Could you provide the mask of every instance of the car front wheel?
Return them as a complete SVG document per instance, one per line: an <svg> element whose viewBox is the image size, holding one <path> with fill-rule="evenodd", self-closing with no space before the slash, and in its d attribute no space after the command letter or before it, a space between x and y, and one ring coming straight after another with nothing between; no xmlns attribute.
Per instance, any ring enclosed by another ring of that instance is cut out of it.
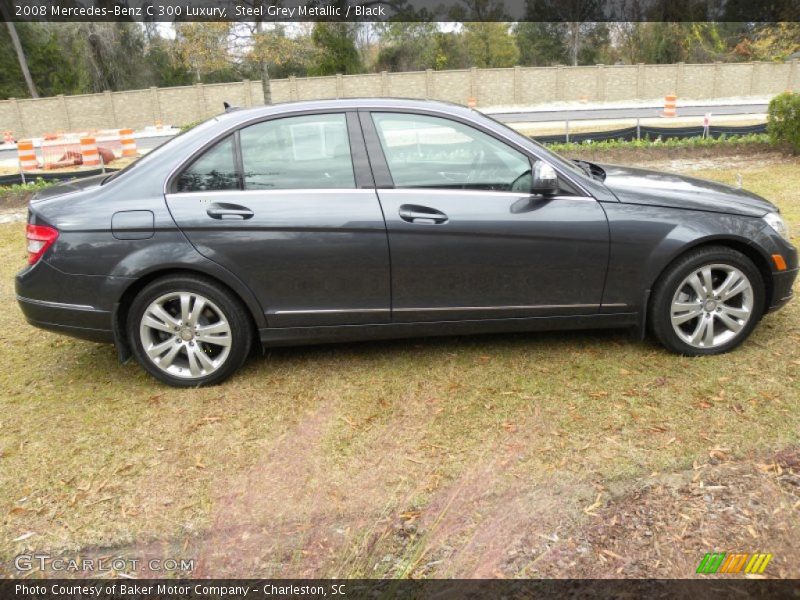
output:
<svg viewBox="0 0 800 600"><path fill-rule="evenodd" d="M758 270L749 258L737 251L726 247L708 247L689 252L669 267L655 288L651 309L650 320L654 334L667 348L685 355L703 355L724 353L739 345L749 336L762 315L765 297L763 280Z"/></svg>
<svg viewBox="0 0 800 600"><path fill-rule="evenodd" d="M129 312L128 333L136 358L147 371L165 383L181 387L194 387L219 383L228 377L242 365L249 352L251 341L250 324L244 309L236 298L218 284L200 277L188 275L163 278L150 283L136 297Z"/></svg>

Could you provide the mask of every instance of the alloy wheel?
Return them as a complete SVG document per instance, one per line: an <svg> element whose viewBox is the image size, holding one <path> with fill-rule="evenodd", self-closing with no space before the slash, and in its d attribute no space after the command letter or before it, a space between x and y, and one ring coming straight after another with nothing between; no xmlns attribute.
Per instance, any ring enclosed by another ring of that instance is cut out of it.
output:
<svg viewBox="0 0 800 600"><path fill-rule="evenodd" d="M682 340L693 347L703 349L715 348L729 342L738 336L753 316L754 292L752 284L746 275L740 270L730 265L722 264L708 264L698 268L685 277L676 290L670 306L670 316L673 329Z"/></svg>
<svg viewBox="0 0 800 600"><path fill-rule="evenodd" d="M232 333L229 321L217 305L207 298L195 292L179 291L162 295L149 304L142 316L139 331L143 348L146 355L155 366L166 373L179 378L190 379L206 377L220 369L229 356L232 342Z"/></svg>

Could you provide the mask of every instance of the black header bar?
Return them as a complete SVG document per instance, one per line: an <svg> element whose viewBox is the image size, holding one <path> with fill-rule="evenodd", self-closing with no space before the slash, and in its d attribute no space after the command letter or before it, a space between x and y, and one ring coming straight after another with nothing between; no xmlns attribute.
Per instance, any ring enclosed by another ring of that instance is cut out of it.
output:
<svg viewBox="0 0 800 600"><path fill-rule="evenodd" d="M707 22L800 22L800 0L496 0L468 2L461 0L135 0L0 0L3 5L2 19L16 22L37 21L58 22L103 21L170 22L177 21L284 22L342 21L347 22L402 21L520 21L543 22L634 22L638 21Z"/></svg>

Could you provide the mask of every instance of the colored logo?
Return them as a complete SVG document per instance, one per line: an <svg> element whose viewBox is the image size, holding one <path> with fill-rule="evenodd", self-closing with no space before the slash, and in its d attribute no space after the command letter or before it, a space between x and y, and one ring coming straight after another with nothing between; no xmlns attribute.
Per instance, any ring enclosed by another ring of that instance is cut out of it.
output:
<svg viewBox="0 0 800 600"><path fill-rule="evenodd" d="M735 553L731 554L721 553L706 553L695 572L705 574L728 573L728 574L745 572L744 573L758 574L763 573L772 558L773 554L759 553L752 554L742 553Z"/></svg>

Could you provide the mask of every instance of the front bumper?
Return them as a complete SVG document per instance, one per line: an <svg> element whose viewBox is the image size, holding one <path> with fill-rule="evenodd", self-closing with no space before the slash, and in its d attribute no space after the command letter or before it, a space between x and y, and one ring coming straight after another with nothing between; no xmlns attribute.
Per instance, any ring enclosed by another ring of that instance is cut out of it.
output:
<svg viewBox="0 0 800 600"><path fill-rule="evenodd" d="M791 244L784 241L776 236L773 237L775 247L773 251L777 251L783 258L788 268L783 271L779 271L773 270L771 274L772 286L772 290L770 306L767 308L767 312L775 311L789 302L793 296L793 286L798 275L799 266L798 261L798 249Z"/></svg>
<svg viewBox="0 0 800 600"><path fill-rule="evenodd" d="M772 279L773 286L772 301L766 312L772 312L782 307L792 299L793 295L793 286L798 274L798 268L780 272L772 272Z"/></svg>

